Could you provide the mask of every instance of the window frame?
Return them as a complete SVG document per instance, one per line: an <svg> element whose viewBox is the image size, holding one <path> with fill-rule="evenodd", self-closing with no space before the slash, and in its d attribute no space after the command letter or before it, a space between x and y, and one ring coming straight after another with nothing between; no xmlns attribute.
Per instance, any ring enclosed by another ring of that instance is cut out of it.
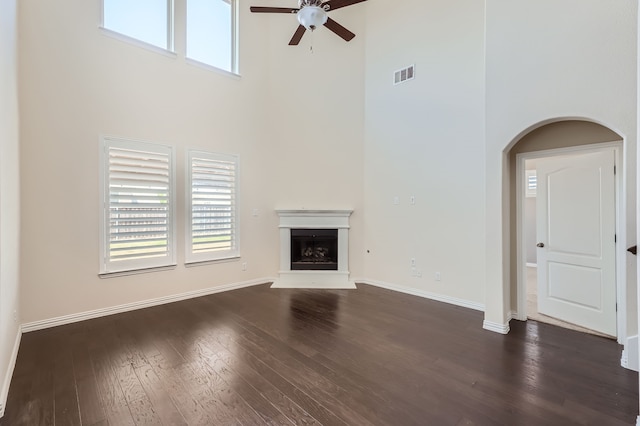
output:
<svg viewBox="0 0 640 426"><path fill-rule="evenodd" d="M125 275L172 268L177 265L176 256L177 252L176 235L176 173L175 150L173 146L109 136L101 136L100 141L100 237L100 261L99 276L104 277ZM154 154L166 155L168 159L168 202L169 206L167 212L167 254L163 256L123 260L115 262L109 259L110 240L109 236L110 228L110 191L109 186L111 179L109 167L110 151L111 147L121 149L139 151Z"/></svg>
<svg viewBox="0 0 640 426"><path fill-rule="evenodd" d="M238 0L214 0L217 1L221 1L230 4L231 11L230 14L231 26L230 30L231 44L231 56L230 60L231 68L229 70L192 58L188 56L188 48L189 44L188 35L189 22L188 17L188 4L189 0L186 0L186 9L184 14L185 18L184 29L185 27L185 49L184 56L186 62L206 69L229 74L233 76L239 76L239 45L238 40L239 36L238 27L239 27L238 20Z"/></svg>
<svg viewBox="0 0 640 426"><path fill-rule="evenodd" d="M185 266L193 265L201 263L208 263L226 261L240 258L240 192L239 188L240 176L240 156L233 154L226 154L218 153L196 149L188 149L185 156L185 241L184 250ZM195 158L201 158L212 161L233 161L235 166L234 183L234 207L233 216L234 220L233 239L233 247L229 250L198 253L193 253L193 198L192 194L193 184L193 177L192 160Z"/></svg>
<svg viewBox="0 0 640 426"><path fill-rule="evenodd" d="M105 1L109 0L101 0L100 19L100 28L105 34L125 42L150 50L165 54L175 55L175 0L166 0L167 14L167 20L166 25L167 35L166 46L159 46L132 36L110 28L105 25Z"/></svg>

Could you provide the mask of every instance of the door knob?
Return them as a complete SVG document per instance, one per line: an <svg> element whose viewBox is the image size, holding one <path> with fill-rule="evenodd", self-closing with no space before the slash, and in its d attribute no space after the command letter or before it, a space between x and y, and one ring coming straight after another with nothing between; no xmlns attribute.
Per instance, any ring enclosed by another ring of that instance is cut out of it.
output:
<svg viewBox="0 0 640 426"><path fill-rule="evenodd" d="M543 248L545 246L544 243L541 242L537 244L537 247Z"/></svg>

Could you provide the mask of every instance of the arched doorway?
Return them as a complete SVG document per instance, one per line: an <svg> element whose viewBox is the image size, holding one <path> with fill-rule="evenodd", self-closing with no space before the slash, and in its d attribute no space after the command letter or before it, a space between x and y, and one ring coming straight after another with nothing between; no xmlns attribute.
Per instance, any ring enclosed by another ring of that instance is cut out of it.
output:
<svg viewBox="0 0 640 426"><path fill-rule="evenodd" d="M510 303L516 319L527 320L527 299L526 294L527 284L527 236L525 219L526 207L524 185L526 175L524 168L526 159L543 158L566 155L615 147L622 147L622 137L615 132L599 124L588 121L576 120L565 120L542 125L527 133L514 143L508 153L508 174L510 197L509 213L511 258L510 265L511 298ZM613 248L621 262L615 262L613 274L613 296L624 302L626 291L624 257L624 230L620 230L617 234L623 237L617 247ZM623 308L617 315L614 310L610 315L620 318L617 327L606 333L618 337L621 344L625 333L625 312ZM616 211L616 226L624 228L624 209L618 204ZM623 164L622 158L618 158L619 163ZM622 188L619 184L619 192L622 193ZM620 157L623 149L619 149ZM615 301L612 309L615 310ZM622 248L622 254L618 253Z"/></svg>

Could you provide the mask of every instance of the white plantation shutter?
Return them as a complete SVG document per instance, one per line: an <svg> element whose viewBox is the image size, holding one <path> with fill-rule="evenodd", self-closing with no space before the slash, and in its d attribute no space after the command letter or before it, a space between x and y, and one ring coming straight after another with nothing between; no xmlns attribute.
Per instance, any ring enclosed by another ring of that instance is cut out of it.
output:
<svg viewBox="0 0 640 426"><path fill-rule="evenodd" d="M536 170L526 170L526 186L525 191L526 197L535 197L537 190L537 174Z"/></svg>
<svg viewBox="0 0 640 426"><path fill-rule="evenodd" d="M237 218L238 208L237 180L238 176L238 160L236 156L216 154L198 151L189 151L188 160L188 169L190 173L188 187L190 195L188 205L188 228L186 245L187 249L186 262L198 262L235 257L239 256L238 241L238 222Z"/></svg>
<svg viewBox="0 0 640 426"><path fill-rule="evenodd" d="M160 145L113 139L104 139L104 153L103 166L104 170L103 201L103 273L116 272L165 266L175 264L173 228L174 212L173 148Z"/></svg>

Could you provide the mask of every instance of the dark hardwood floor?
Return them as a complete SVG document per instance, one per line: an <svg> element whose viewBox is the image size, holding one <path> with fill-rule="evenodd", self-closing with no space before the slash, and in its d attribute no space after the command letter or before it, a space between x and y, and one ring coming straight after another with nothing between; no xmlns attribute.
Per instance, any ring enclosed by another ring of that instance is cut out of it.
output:
<svg viewBox="0 0 640 426"><path fill-rule="evenodd" d="M638 375L619 366L620 348L614 341L531 321L524 323L513 321L511 334L505 336L482 330L483 313L364 285L353 291L273 290L264 285L24 334L1 426L30 425L342 425L632 425L638 412Z"/></svg>

